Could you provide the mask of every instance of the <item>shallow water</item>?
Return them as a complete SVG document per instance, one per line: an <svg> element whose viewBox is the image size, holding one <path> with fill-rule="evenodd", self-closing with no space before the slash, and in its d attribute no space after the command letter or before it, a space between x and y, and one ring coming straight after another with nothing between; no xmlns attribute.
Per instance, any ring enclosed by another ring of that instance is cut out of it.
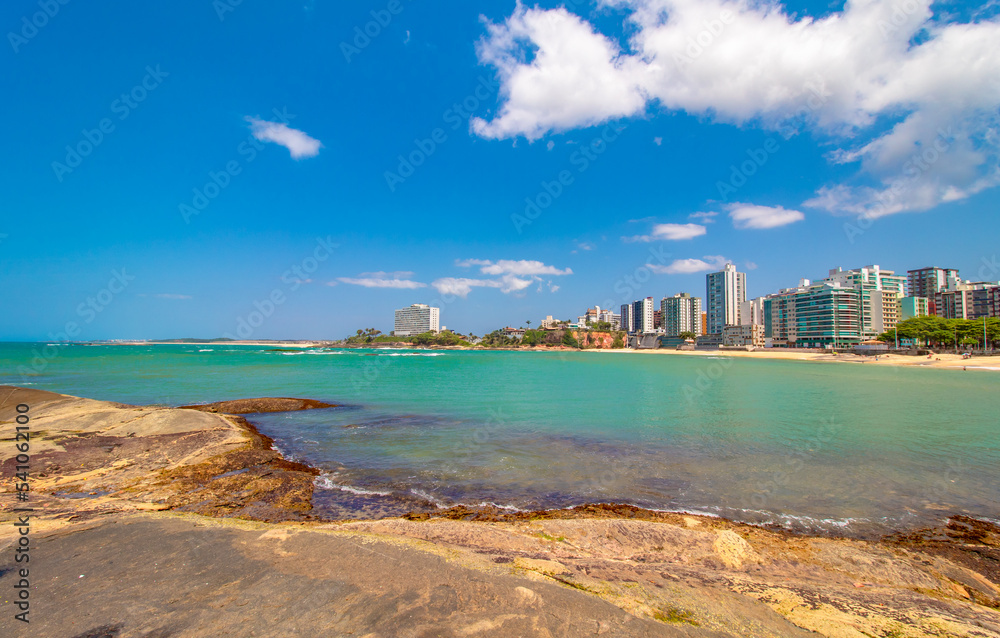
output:
<svg viewBox="0 0 1000 638"><path fill-rule="evenodd" d="M862 535L937 523L952 512L1000 520L1000 444L997 437L1000 375L988 370L957 371L764 360L600 353L313 350L292 353L247 346L48 346L44 344L0 344L0 382L128 403L176 405L258 396L310 397L344 405L340 408L248 417L288 455L323 469L315 504L330 516L371 517L460 504L528 509L566 507L589 502L623 502L654 509L694 511L747 521L777 523L794 529Z"/></svg>

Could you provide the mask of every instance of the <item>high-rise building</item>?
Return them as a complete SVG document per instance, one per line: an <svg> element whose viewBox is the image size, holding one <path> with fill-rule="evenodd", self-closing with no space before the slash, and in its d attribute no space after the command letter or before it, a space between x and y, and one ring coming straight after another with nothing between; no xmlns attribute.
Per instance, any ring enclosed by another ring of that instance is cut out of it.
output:
<svg viewBox="0 0 1000 638"><path fill-rule="evenodd" d="M768 296L764 301L765 317L764 335L776 347L836 348L856 345L863 340L861 328L861 291L837 282L819 282L811 284L805 279L799 287L783 290L777 294Z"/></svg>
<svg viewBox="0 0 1000 638"><path fill-rule="evenodd" d="M989 288L987 295L987 305L988 317L1000 318L1000 286Z"/></svg>
<svg viewBox="0 0 1000 638"><path fill-rule="evenodd" d="M706 276L706 294L707 330L708 334L721 334L723 328L727 325L737 325L741 324L740 315L740 306L746 299L746 273L738 272L733 264L729 263L720 272L710 273Z"/></svg>
<svg viewBox="0 0 1000 638"><path fill-rule="evenodd" d="M900 299L900 308L899 321L903 321L922 316L927 316L929 314L929 299L922 297L917 297L910 296Z"/></svg>
<svg viewBox="0 0 1000 638"><path fill-rule="evenodd" d="M894 327L899 317L898 299L906 295L907 278L895 275L894 271L881 269L877 264L846 271L840 268L830 270L828 278L816 283L829 283L857 290L860 294L860 327L863 340L872 339Z"/></svg>
<svg viewBox="0 0 1000 638"><path fill-rule="evenodd" d="M621 304L620 325L620 329L628 333L635 333L635 321L634 308L632 304Z"/></svg>
<svg viewBox="0 0 1000 638"><path fill-rule="evenodd" d="M654 333L653 297L647 297L633 302L632 306L633 328L632 332L643 334Z"/></svg>
<svg viewBox="0 0 1000 638"><path fill-rule="evenodd" d="M436 307L431 307L425 304L414 304L406 308L395 310L394 336L410 336L430 332L436 333L440 331L440 309Z"/></svg>
<svg viewBox="0 0 1000 638"><path fill-rule="evenodd" d="M702 298L691 297L689 293L680 293L670 297L666 297L661 300L661 311L666 337L675 337L684 332L692 332L697 336L703 334L702 317Z"/></svg>
<svg viewBox="0 0 1000 638"><path fill-rule="evenodd" d="M948 290L937 293L935 297L936 316L948 319L977 319L991 316L991 301L992 291L999 285L993 282L960 283L956 290Z"/></svg>
<svg viewBox="0 0 1000 638"><path fill-rule="evenodd" d="M743 301L740 307L740 325L764 325L764 297L759 297L754 299Z"/></svg>
<svg viewBox="0 0 1000 638"><path fill-rule="evenodd" d="M929 302L929 315L936 315L936 297L937 293L946 291L957 290L961 282L958 269L948 269L936 267L927 267L908 271L908 296L913 297L926 297Z"/></svg>

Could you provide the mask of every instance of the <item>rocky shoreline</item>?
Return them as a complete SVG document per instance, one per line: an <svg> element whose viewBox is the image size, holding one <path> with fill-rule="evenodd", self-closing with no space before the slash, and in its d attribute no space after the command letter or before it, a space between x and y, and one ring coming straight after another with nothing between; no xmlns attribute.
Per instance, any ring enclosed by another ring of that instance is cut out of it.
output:
<svg viewBox="0 0 1000 638"><path fill-rule="evenodd" d="M12 428L18 404L30 405L32 533L38 544L34 635L268 635L292 622L304 636L320 631L378 635L846 636L1000 636L1000 527L965 517L951 517L946 526L869 541L803 536L706 517L655 512L624 505L591 505L565 510L524 513L461 508L373 521L324 521L311 509L316 469L281 458L270 439L236 413L318 408L330 405L298 399L253 399L180 409L121 405L14 387L0 387L0 472L12 477L16 463ZM13 482L2 483L2 522L15 521ZM0 586L13 579L12 549L0 551ZM16 527L6 523L0 532L0 547L16 541ZM18 629L9 613L0 619L0 633ZM72 587L77 572L88 579L88 587ZM289 597L279 611L271 602Z"/></svg>

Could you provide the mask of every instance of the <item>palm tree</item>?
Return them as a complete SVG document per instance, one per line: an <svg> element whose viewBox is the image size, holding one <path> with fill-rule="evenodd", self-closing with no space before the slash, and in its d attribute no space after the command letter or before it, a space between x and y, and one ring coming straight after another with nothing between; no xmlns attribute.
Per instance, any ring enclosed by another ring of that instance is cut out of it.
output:
<svg viewBox="0 0 1000 638"><path fill-rule="evenodd" d="M528 327L529 330L532 322L531 320L527 320L526 323L526 324Z"/></svg>

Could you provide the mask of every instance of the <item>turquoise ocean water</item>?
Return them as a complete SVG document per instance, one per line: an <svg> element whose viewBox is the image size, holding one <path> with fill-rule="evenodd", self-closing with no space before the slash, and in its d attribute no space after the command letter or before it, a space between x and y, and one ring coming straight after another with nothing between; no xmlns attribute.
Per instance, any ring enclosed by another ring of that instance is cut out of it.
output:
<svg viewBox="0 0 1000 638"><path fill-rule="evenodd" d="M125 403L173 405L260 396L310 397L342 405L332 409L249 417L287 455L321 468L315 505L331 516L373 517L461 504L527 509L566 507L589 502L622 502L655 509L689 511L804 530L864 535L937 523L953 512L1000 521L1000 371L957 371L653 354L348 350L273 351L268 347L208 345L118 346L0 344L0 382Z"/></svg>

